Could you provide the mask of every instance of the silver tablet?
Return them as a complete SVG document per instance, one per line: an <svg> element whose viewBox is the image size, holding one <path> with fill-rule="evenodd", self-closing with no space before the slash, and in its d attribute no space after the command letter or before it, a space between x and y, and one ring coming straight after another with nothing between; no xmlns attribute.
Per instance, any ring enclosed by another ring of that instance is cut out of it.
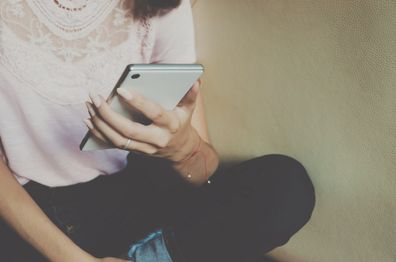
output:
<svg viewBox="0 0 396 262"><path fill-rule="evenodd" d="M114 88L106 100L113 110L132 120L148 125L151 121L143 116L140 112L134 111L119 99L116 89L120 87L129 90L133 90L153 101L158 103L167 110L173 110L183 97L199 78L203 72L203 66L199 64L132 64L127 66ZM115 148L115 146L103 142L92 135L88 130L80 145L80 150L84 151Z"/></svg>

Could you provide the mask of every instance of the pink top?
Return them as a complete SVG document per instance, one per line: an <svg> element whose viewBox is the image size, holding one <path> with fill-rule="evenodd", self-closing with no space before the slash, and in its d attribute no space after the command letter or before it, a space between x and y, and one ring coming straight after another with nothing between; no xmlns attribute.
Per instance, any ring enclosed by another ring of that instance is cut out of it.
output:
<svg viewBox="0 0 396 262"><path fill-rule="evenodd" d="M194 33L191 10L189 0L183 0L180 7L161 17L137 21L132 20L130 7L131 0L90 0L84 8L82 1L59 1L57 5L54 1L42 0L6 0L0 3L0 155L21 184L32 180L48 186L64 186L91 180L99 175L113 174L125 166L128 151L113 149L87 152L79 150L79 145L83 137L88 130L82 120L89 116L84 102L89 100L89 91L93 89L105 97L109 94L127 64L136 63L195 63ZM59 4L75 8L83 7L78 11L67 11L61 8Z"/></svg>

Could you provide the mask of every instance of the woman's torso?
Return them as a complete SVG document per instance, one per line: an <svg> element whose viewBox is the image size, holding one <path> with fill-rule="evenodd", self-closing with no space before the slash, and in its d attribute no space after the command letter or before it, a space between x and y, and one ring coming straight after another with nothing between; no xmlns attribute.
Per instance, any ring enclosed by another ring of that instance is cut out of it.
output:
<svg viewBox="0 0 396 262"><path fill-rule="evenodd" d="M154 31L150 20L134 21L127 1L121 0L98 1L6 0L1 2L0 39L0 124L1 152L11 171L22 184L32 180L50 186L59 186L88 181L99 175L114 173L125 166L127 151L117 149L83 152L79 151L79 144L87 130L82 120L89 116L84 103L89 100L88 93L93 90L106 97L113 87L126 65L132 63L149 63L153 45ZM62 5L68 8L82 10L66 11Z"/></svg>

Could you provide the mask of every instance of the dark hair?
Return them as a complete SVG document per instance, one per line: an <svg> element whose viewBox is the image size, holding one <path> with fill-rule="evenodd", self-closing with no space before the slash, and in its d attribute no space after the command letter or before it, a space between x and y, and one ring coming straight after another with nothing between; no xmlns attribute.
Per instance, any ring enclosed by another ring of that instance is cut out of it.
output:
<svg viewBox="0 0 396 262"><path fill-rule="evenodd" d="M136 19L138 19L157 16L158 15L162 15L179 6L181 2L181 0L131 0L134 1L134 8L133 12Z"/></svg>

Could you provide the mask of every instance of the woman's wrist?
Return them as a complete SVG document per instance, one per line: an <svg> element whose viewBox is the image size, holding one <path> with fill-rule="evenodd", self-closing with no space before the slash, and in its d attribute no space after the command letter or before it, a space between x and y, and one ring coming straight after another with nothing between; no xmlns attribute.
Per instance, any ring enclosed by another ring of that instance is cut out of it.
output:
<svg viewBox="0 0 396 262"><path fill-rule="evenodd" d="M185 147L181 148L180 149L178 153L173 156L172 161L174 165L183 165L187 160L191 158L194 153L198 150L199 150L200 143L202 143L202 139L194 127L191 126L186 140L181 144Z"/></svg>
<svg viewBox="0 0 396 262"><path fill-rule="evenodd" d="M48 254L48 258L52 261L61 262L76 261L87 262L96 262L97 260L98 259L83 250L79 247L73 243L67 242L65 242L63 247L58 249L58 251L54 254Z"/></svg>
<svg viewBox="0 0 396 262"><path fill-rule="evenodd" d="M193 135L193 139L190 139L194 142L190 143L193 145L188 148L191 148L187 151L188 153L186 154L180 159L176 161L173 162L178 165L182 165L184 164L198 153L201 147L202 141L203 143L202 139L198 133L199 132L193 131L192 130Z"/></svg>
<svg viewBox="0 0 396 262"><path fill-rule="evenodd" d="M91 262L95 262L99 260L95 257L89 254L84 251L81 250L81 252L78 252L76 255L75 259L73 260L68 260L71 261L76 261Z"/></svg>
<svg viewBox="0 0 396 262"><path fill-rule="evenodd" d="M204 183L210 183L210 178L213 174L217 168L219 163L219 158L217 153L213 147L202 139L196 131L196 140L194 146L190 149L189 154L185 154L185 156L178 161L173 162L173 168L177 170L179 174L191 184L200 185Z"/></svg>

